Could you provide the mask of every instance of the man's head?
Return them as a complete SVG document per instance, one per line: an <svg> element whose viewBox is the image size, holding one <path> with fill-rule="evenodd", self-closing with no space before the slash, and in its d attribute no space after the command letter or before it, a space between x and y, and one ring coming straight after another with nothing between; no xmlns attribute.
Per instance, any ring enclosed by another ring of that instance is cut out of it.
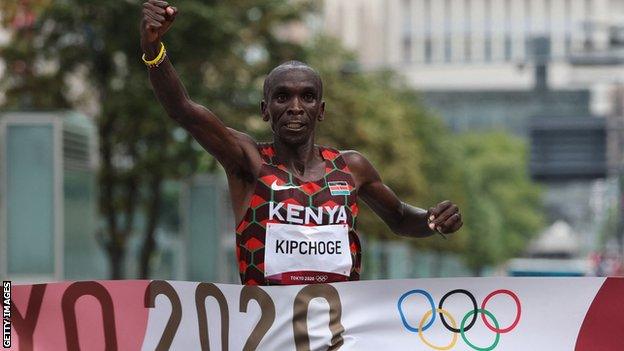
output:
<svg viewBox="0 0 624 351"><path fill-rule="evenodd" d="M278 66L269 73L265 80L263 90L263 100L261 104L261 111L264 120L270 122L274 137L290 144L299 144L305 142L314 135L314 131L317 121L321 121L324 116L324 102L322 98L323 88L320 76L313 68L299 61L289 61Z"/></svg>

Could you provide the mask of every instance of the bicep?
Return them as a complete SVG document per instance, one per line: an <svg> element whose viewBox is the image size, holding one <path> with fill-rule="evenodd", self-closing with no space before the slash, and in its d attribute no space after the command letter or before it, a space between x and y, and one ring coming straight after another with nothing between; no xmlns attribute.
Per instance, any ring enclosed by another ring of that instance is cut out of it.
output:
<svg viewBox="0 0 624 351"><path fill-rule="evenodd" d="M203 148L216 158L219 163L224 167L227 172L253 172L257 151L255 141L247 135L227 127L214 113L205 107L191 101L182 109L181 118L177 119L181 126L185 128Z"/></svg>
<svg viewBox="0 0 624 351"><path fill-rule="evenodd" d="M384 184L379 174L372 164L363 156L356 152L349 152L345 157L358 188L358 195L383 221L391 227L400 221L403 215L403 204L394 192L388 186Z"/></svg>
<svg viewBox="0 0 624 351"><path fill-rule="evenodd" d="M401 221L403 213L402 203L395 193L379 179L378 181L374 181L363 185L360 189L359 194L363 201L387 224L392 227L395 224Z"/></svg>

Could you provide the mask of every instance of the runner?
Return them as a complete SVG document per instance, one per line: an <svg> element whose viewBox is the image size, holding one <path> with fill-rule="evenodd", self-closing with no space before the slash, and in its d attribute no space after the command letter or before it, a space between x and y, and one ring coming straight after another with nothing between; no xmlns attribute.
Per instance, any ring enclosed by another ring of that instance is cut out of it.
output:
<svg viewBox="0 0 624 351"><path fill-rule="evenodd" d="M404 203L383 183L377 171L365 157L356 151L341 151L315 144L315 126L324 119L323 85L319 73L302 62L291 61L274 68L265 79L261 113L263 120L269 123L273 133L273 143L258 143L246 134L229 128L211 111L191 100L167 56L162 39L179 12L165 1L150 0L144 4L141 28L141 44L151 83L158 99L168 114L189 132L225 168L235 218L238 224L236 228L236 250L242 284L254 285L324 283L359 279L361 263L361 247L355 229L358 195L398 236L423 237L436 233L453 233L463 225L458 207L449 201L442 202L427 211Z"/></svg>

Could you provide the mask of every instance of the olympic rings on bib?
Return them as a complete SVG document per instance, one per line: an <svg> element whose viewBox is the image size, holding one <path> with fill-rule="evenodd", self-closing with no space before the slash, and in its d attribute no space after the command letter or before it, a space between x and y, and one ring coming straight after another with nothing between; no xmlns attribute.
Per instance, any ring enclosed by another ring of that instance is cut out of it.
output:
<svg viewBox="0 0 624 351"><path fill-rule="evenodd" d="M500 335L512 331L518 324L521 317L521 304L520 300L516 294L510 290L504 289L495 290L486 296L479 307L473 294L467 290L463 289L458 289L452 290L443 295L436 309L432 295L427 291L419 289L415 289L407 292L401 295L397 303L399 314L404 327L410 332L417 333L422 342L434 350L449 350L454 347L458 339L458 333L468 346L477 351L491 351L497 346L500 340ZM514 300L516 307L516 315L512 323L508 327L501 328L494 314L487 310L486 306L489 300L495 296L500 294L509 296ZM414 294L422 295L427 299L431 309L426 311L420 320L417 327L410 325L405 316L402 305L405 299ZM463 317L458 328L456 320L443 306L446 299L455 294L462 294L467 296L471 303L473 308L466 313ZM480 312L484 324L487 328L495 333L495 338L491 345L484 347L477 346L469 340L466 334L474 325L478 318ZM423 333L432 326L436 318L436 314L439 314L441 322L446 329L453 333L452 339L448 345L442 346L438 346L434 345L427 340ZM450 321L450 326L446 320Z"/></svg>

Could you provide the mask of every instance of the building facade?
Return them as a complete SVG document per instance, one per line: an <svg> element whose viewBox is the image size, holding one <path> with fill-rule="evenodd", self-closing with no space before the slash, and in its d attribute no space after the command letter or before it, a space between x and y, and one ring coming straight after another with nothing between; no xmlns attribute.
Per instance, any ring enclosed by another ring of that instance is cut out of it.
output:
<svg viewBox="0 0 624 351"><path fill-rule="evenodd" d="M96 130L91 120L82 114L69 111L49 112L13 112L0 114L0 277L9 278L18 282L41 282L66 279L92 279L105 277L106 263L104 255L96 241L97 215L96 171L97 167L96 150Z"/></svg>
<svg viewBox="0 0 624 351"><path fill-rule="evenodd" d="M535 55L532 51L531 41L536 38L546 38L550 48L549 58L551 69L549 84L552 88L574 87L592 85L597 82L616 82L624 80L623 71L606 70L586 60L586 53L591 53L589 58L603 61L611 65L619 62L608 61L614 57L608 54L623 48L624 0L351 0L325 0L323 12L324 27L328 33L338 38L349 48L357 52L365 69L389 67L404 73L415 87L427 90L438 89L460 89L465 90L489 88L504 89L531 89L534 85L534 74L530 66Z"/></svg>
<svg viewBox="0 0 624 351"><path fill-rule="evenodd" d="M391 69L402 75L410 86L420 91L425 105L443 118L454 131L505 130L526 138L532 147L530 173L544 184L544 200L550 222L564 220L577 232L582 243L581 255L597 248L597 238L608 212L616 208L618 194L617 179L622 169L622 93L624 85L624 0L325 0L322 15L324 33L333 36L357 54L363 71ZM583 173L580 178L569 171L575 167ZM587 125L591 125L596 136L588 135Z"/></svg>

